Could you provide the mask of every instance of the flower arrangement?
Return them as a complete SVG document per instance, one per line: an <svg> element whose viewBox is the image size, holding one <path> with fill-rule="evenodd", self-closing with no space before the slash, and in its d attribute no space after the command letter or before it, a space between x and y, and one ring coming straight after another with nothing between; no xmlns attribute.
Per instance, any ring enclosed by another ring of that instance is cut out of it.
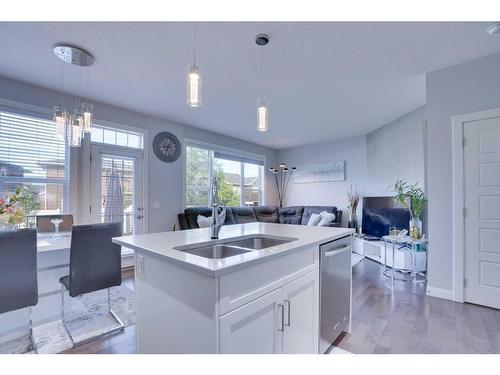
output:
<svg viewBox="0 0 500 375"><path fill-rule="evenodd" d="M31 192L25 188L21 187L17 187L14 193L7 193L0 195L0 225L16 225L22 223L24 219L25 215L25 211L22 203L27 195L31 195Z"/></svg>

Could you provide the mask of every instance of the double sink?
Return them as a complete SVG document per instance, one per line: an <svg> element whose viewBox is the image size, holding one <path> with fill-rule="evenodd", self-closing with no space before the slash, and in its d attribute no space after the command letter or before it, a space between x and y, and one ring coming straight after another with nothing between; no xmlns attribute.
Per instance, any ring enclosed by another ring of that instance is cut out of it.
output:
<svg viewBox="0 0 500 375"><path fill-rule="evenodd" d="M255 235L242 238L221 240L215 243L191 245L177 247L173 249L202 257L212 259L221 259L233 256L244 254L252 251L264 249L290 242L297 239L291 238L282 238L260 235Z"/></svg>

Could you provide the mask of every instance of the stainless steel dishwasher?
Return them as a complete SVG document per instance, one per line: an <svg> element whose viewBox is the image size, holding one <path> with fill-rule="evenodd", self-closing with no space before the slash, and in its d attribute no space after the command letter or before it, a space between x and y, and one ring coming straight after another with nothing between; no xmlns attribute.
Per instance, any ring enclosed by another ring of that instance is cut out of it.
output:
<svg viewBox="0 0 500 375"><path fill-rule="evenodd" d="M320 339L319 345L320 353L325 353L342 331L350 332L351 306L351 296L352 292L351 283L351 257L352 235L340 239L329 242L320 246Z"/></svg>

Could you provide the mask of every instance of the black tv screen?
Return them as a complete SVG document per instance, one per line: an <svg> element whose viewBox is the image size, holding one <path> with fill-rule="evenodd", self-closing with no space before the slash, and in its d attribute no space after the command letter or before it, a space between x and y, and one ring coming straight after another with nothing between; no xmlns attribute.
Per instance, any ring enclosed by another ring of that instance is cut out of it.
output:
<svg viewBox="0 0 500 375"><path fill-rule="evenodd" d="M389 234L389 227L395 227L400 230L404 229L409 230L410 213L407 209L403 208L396 202L395 202L393 197L363 197L362 224L362 230L364 234L378 238Z"/></svg>

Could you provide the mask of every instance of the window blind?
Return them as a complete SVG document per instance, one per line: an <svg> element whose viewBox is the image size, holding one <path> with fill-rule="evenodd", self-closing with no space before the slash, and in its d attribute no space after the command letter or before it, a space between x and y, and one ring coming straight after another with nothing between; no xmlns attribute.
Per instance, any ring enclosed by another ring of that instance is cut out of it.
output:
<svg viewBox="0 0 500 375"><path fill-rule="evenodd" d="M214 151L214 158L229 160L244 163L254 164L257 165L264 166L264 160L263 160L256 158L239 155L237 155L225 152L218 151Z"/></svg>
<svg viewBox="0 0 500 375"><path fill-rule="evenodd" d="M54 122L38 118L4 112L0 112L0 177L8 177L18 179L64 179L66 175L66 146L64 141L56 138L56 126Z"/></svg>

